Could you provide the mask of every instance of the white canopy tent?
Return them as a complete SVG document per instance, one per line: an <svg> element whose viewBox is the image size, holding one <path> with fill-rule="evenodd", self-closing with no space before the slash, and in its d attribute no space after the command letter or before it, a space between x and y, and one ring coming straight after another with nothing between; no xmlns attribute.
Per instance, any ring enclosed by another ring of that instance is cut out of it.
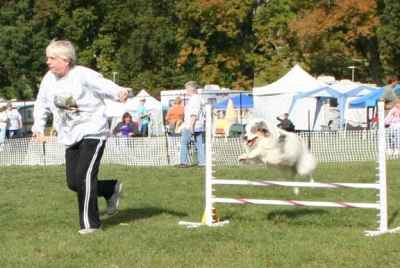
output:
<svg viewBox="0 0 400 268"><path fill-rule="evenodd" d="M148 94L148 93L146 90L142 89L135 97L131 99L127 102L130 107L134 107L134 112L138 108L140 104L140 100L144 98L145 100L145 107L149 110L161 110L161 102L155 98Z"/></svg>
<svg viewBox="0 0 400 268"><path fill-rule="evenodd" d="M316 79L303 69L297 64L287 73L282 77L276 81L270 84L259 87L255 87L253 90L255 95L271 95L284 94L297 93L305 91L326 85L326 84Z"/></svg>
<svg viewBox="0 0 400 268"><path fill-rule="evenodd" d="M273 123L278 124L279 122L276 118L284 113L288 113L294 96L308 91L327 86L325 83L319 81L304 70L299 65L295 65L289 72L278 80L270 84L260 87L253 88L254 106L254 114L255 116L264 118ZM295 125L297 129L304 130L308 129L308 113L310 116L310 124L315 121L318 122L314 125L317 127L321 124L318 124L319 118L315 118L316 114L317 98L303 98L298 100L290 115L290 119Z"/></svg>
<svg viewBox="0 0 400 268"><path fill-rule="evenodd" d="M349 102L355 98L368 94L377 89L371 86L346 80L337 81L327 84L313 77L305 71L297 64L285 75L277 81L265 86L253 89L254 103L254 115L265 118L273 123L278 124L276 117L289 112L289 117L298 130L305 130L310 127L313 130L319 130L326 125L329 118L334 114L340 122L336 122L338 126L343 126L344 122L348 122L355 126L361 126L365 120L365 111L349 109ZM325 98L337 98L339 106L335 110L324 105Z"/></svg>
<svg viewBox="0 0 400 268"><path fill-rule="evenodd" d="M132 112L134 111L133 107L129 106L128 104L132 98L131 98L125 103L123 103L116 101L108 99L105 99L106 109L106 111L105 112L108 117L117 117L122 118L122 115L126 112Z"/></svg>

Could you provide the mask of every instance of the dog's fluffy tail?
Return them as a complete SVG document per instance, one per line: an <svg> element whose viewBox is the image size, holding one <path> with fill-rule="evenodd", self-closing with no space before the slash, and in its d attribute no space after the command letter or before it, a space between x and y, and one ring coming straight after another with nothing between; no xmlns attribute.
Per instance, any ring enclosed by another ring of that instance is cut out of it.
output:
<svg viewBox="0 0 400 268"><path fill-rule="evenodd" d="M298 174L302 176L307 176L312 175L312 174L316 168L317 164L317 162L313 155L311 153L305 145L304 148L303 153L296 165L296 169Z"/></svg>

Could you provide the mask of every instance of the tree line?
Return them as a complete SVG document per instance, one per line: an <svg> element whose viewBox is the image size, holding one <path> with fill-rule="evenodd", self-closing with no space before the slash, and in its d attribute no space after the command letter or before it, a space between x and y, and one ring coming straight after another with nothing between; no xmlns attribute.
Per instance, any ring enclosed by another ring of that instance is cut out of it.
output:
<svg viewBox="0 0 400 268"><path fill-rule="evenodd" d="M44 50L51 39L69 39L75 44L78 54L78 63L97 70L110 79L114 79L120 84L138 90L144 88L157 97L160 90L181 88L186 80L196 80L203 84L217 84L226 88L251 90L255 86L272 82L288 71L294 64L299 63L313 75L332 75L339 79L350 79L353 65L356 80L382 85L389 76L399 76L400 54L400 1L396 0L181 0L1 0L0 5L0 96L5 98L30 99L35 97L42 77L47 69Z"/></svg>

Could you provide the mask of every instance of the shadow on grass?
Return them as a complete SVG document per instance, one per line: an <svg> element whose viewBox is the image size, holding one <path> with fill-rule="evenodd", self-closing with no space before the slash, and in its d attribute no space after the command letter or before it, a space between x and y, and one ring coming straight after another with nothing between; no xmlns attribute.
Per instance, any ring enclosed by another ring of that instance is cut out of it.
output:
<svg viewBox="0 0 400 268"><path fill-rule="evenodd" d="M393 224L399 213L399 210L396 210L391 216L388 221L388 224L389 226Z"/></svg>
<svg viewBox="0 0 400 268"><path fill-rule="evenodd" d="M291 209L293 210L287 209L289 210L279 210L271 212L266 215L266 219L270 221L273 221L278 222L292 220L304 217L306 217L314 215L320 215L328 213L330 213L325 210L319 209ZM229 215L224 215L223 220L243 220L243 219L247 220L249 218L246 216L235 214L227 214Z"/></svg>
<svg viewBox="0 0 400 268"><path fill-rule="evenodd" d="M188 215L185 213L179 212L172 210L165 209L154 207L148 207L144 208L132 208L121 210L115 215L107 217L102 218L103 227L106 228L123 223L128 223L137 220L141 219L150 218L157 215L163 214L167 214L172 215L178 217L183 217Z"/></svg>
<svg viewBox="0 0 400 268"><path fill-rule="evenodd" d="M288 219L295 219L306 216L315 215L320 215L328 213L326 210L318 209L296 209L292 210L281 210L275 211L268 213L267 218L268 220L277 221L275 220Z"/></svg>

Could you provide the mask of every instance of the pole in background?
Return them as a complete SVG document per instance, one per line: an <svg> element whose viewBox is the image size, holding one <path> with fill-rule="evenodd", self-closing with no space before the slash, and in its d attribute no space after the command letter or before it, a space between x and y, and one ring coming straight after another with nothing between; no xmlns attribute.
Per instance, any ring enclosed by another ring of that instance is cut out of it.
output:
<svg viewBox="0 0 400 268"><path fill-rule="evenodd" d="M355 72L356 66L353 65L351 66L346 67L352 70L352 81L354 81L355 77Z"/></svg>

